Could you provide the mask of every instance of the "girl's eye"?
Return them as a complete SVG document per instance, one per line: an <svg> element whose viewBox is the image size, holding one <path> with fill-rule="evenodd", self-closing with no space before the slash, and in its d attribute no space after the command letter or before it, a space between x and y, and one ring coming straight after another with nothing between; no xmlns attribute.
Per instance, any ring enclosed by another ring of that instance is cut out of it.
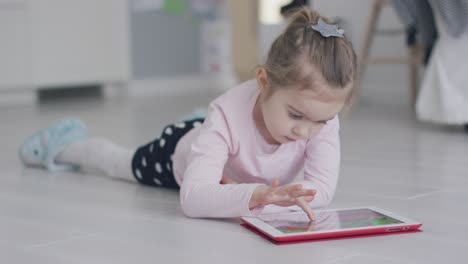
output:
<svg viewBox="0 0 468 264"><path fill-rule="evenodd" d="M289 113L289 116L293 119L299 120L303 118L303 116L292 113Z"/></svg>

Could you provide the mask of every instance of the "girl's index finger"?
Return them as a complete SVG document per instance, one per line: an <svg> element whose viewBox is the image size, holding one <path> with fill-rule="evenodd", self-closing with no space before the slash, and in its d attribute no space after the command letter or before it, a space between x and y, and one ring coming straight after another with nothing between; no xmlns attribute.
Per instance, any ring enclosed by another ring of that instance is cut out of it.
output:
<svg viewBox="0 0 468 264"><path fill-rule="evenodd" d="M307 202L302 198L297 198L296 200L296 204L303 209L303 210L311 221L315 221L315 216L312 210Z"/></svg>

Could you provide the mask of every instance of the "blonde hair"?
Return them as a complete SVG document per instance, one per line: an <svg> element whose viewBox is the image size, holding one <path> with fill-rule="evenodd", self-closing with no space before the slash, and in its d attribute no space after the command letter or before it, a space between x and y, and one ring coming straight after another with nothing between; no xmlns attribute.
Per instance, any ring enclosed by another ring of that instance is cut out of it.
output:
<svg viewBox="0 0 468 264"><path fill-rule="evenodd" d="M296 85L299 83L305 87L309 87L313 80L312 72L305 72L305 68L302 62L307 62L314 66L323 76L327 83L337 88L344 88L355 81L357 74L357 62L356 55L351 43L346 37L324 37L318 32L310 27L316 24L320 18L330 25L330 20L322 16L318 13L305 7L303 7L292 13L290 17L290 21L284 32L278 36L271 46L265 64L260 66L266 70L267 78L273 90L290 85Z"/></svg>

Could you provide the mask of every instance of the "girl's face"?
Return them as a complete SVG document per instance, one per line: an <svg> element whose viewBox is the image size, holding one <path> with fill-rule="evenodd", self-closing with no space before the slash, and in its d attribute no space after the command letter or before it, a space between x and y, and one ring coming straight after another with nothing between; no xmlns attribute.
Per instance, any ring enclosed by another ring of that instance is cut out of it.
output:
<svg viewBox="0 0 468 264"><path fill-rule="evenodd" d="M254 109L254 119L260 132L267 142L271 144L283 144L298 140L307 139L319 133L319 132L329 120L333 119L342 109L345 102L348 89L334 89L325 85L317 85L317 87L302 89L295 87L289 87L277 89L271 94L267 96L270 92L267 84L260 88L260 95ZM259 83L259 87L263 84Z"/></svg>

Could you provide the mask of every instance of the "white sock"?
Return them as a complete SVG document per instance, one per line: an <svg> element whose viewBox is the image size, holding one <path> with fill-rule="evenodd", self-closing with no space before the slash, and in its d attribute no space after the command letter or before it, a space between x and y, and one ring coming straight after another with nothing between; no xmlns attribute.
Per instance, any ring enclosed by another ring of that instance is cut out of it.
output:
<svg viewBox="0 0 468 264"><path fill-rule="evenodd" d="M127 149L114 143L106 138L89 138L72 143L68 146L57 156L56 161L62 163L77 165L86 170L98 170L113 178L116 178L125 180L136 181L132 173L131 164L135 151Z"/></svg>

